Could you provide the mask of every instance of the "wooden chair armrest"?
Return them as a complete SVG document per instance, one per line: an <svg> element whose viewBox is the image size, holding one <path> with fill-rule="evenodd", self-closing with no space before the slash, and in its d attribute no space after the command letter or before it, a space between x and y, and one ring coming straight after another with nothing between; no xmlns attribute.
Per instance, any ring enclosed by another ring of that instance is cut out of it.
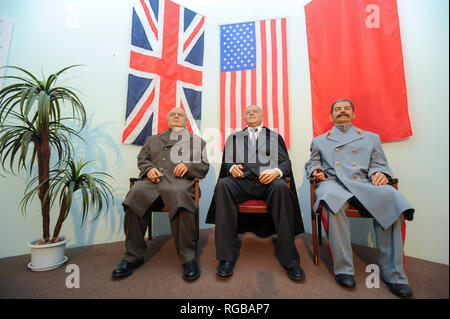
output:
<svg viewBox="0 0 450 319"><path fill-rule="evenodd" d="M129 180L130 184L130 189L134 184L135 182L139 180L138 178L130 178Z"/></svg>
<svg viewBox="0 0 450 319"><path fill-rule="evenodd" d="M394 184L398 184L398 178L389 178L389 184L394 185Z"/></svg>
<svg viewBox="0 0 450 319"><path fill-rule="evenodd" d="M135 182L139 180L138 178L129 178L130 185L130 189L134 184ZM199 178L194 178L194 182L196 185L197 188L198 186L198 184L200 180Z"/></svg>
<svg viewBox="0 0 450 319"><path fill-rule="evenodd" d="M198 206L199 204L199 195L200 197L199 190L199 183L200 179L198 178L194 178L195 188L195 194L194 192L195 198L195 202L196 202Z"/></svg>
<svg viewBox="0 0 450 319"><path fill-rule="evenodd" d="M285 180L289 189L290 189L290 185L291 179L290 177L284 177L283 179Z"/></svg>
<svg viewBox="0 0 450 319"><path fill-rule="evenodd" d="M391 185L398 184L398 178L389 178L389 184ZM314 178L308 178L308 179L311 185L312 184L317 184L318 182L319 181L315 181Z"/></svg>
<svg viewBox="0 0 450 319"><path fill-rule="evenodd" d="M290 187L291 178L289 177L282 177L282 180L283 178L286 182L289 189ZM216 180L219 181L221 178L220 177Z"/></svg>

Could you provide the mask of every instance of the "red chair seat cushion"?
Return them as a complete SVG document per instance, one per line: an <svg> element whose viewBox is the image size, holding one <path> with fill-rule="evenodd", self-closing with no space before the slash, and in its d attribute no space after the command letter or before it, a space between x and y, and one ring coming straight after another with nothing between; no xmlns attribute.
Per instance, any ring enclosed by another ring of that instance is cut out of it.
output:
<svg viewBox="0 0 450 319"><path fill-rule="evenodd" d="M239 212L244 213L267 213L267 204L265 201L261 200L249 200L239 205Z"/></svg>
<svg viewBox="0 0 450 319"><path fill-rule="evenodd" d="M265 206L267 205L265 201L261 200L249 200L239 205L240 206Z"/></svg>

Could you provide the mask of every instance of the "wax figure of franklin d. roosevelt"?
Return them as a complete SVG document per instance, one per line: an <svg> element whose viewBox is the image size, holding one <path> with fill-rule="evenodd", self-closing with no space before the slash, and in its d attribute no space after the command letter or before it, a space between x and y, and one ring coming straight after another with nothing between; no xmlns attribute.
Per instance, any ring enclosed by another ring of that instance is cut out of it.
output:
<svg viewBox="0 0 450 319"><path fill-rule="evenodd" d="M306 174L319 182L315 190L316 200L314 210L318 209L319 205L323 206L322 216L328 226L328 235L333 264L333 270L337 283L342 286L351 288L355 286L354 271L350 238L350 224L344 212L350 204L358 208L362 213L372 217L375 232L382 278L393 293L400 296L407 297L412 295L404 269L402 224L405 218L411 220L414 210L401 193L388 184L388 178L393 175L387 161L381 145L380 138L377 134L354 127L352 123L355 117L354 103L346 99L334 101L331 107L331 120L336 124L331 130L313 139L311 146L311 158L306 164Z"/></svg>
<svg viewBox="0 0 450 319"><path fill-rule="evenodd" d="M263 113L261 108L257 106L248 106L244 112L244 119L248 127L244 130L233 133L227 138L218 182L216 186L206 222L215 225L216 258L220 261L216 274L220 276L231 276L239 251L238 233L251 231L262 238L276 233L275 255L281 264L287 271L288 277L293 280L302 280L306 276L300 266L300 259L295 244L295 235L304 232L302 220L294 180L292 174L291 164L283 138L276 133L262 126L263 118ZM260 215L256 214L238 214L238 205L250 199L261 199L266 200L269 214ZM291 177L291 188L289 189L286 182L282 177Z"/></svg>
<svg viewBox="0 0 450 319"><path fill-rule="evenodd" d="M192 134L186 129L187 117L185 112L180 108L174 108L168 112L168 125L169 129L157 135L148 137L138 156L139 179L128 193L123 203L125 212L124 227L126 238L125 242L126 250L123 259L113 271L113 277L124 277L130 275L134 269L142 264L146 245L144 237L148 224L148 215L153 211L161 210L164 204L167 206L170 220L170 225L177 252L183 266L183 278L187 280L195 280L201 275L195 255L195 245L196 227L193 213L198 210L194 196L194 178L204 178L209 168L204 141Z"/></svg>

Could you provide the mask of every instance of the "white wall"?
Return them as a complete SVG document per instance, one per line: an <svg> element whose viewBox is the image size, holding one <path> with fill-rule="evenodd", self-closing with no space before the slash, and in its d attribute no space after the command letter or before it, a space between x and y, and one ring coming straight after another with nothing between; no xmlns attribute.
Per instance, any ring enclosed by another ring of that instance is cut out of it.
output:
<svg viewBox="0 0 450 319"><path fill-rule="evenodd" d="M79 154L98 161L94 168L105 170L114 176L116 191L114 207L97 222L82 228L76 208L63 226L63 232L71 238L70 247L123 240L123 213L120 204L128 188L128 177L137 175L136 158L139 147L120 144L124 124L132 1L110 0L65 0L18 0L12 1L0 0L0 15L14 20L8 64L22 66L39 75L42 69L46 75L70 64L86 64L70 75L65 83L78 89L88 111L89 126L82 135L89 141L89 146L78 145ZM410 118L414 135L406 140L385 144L384 148L392 169L400 181L399 188L416 209L415 220L407 224L406 255L448 264L448 177L446 173L448 169L448 2L444 0L398 0L398 7L402 39ZM300 202L307 231L311 231L309 212L309 185L305 183L303 168L309 157L309 147L312 137L310 84L304 12L303 5L309 1L232 0L224 1L202 0L176 0L181 4L206 16L205 31L204 84L202 119L202 131L219 125L219 24L288 16L288 46L292 140L291 157L299 191ZM27 177L8 176L0 180L1 208L0 239L0 257L29 253L25 243L41 236L41 225L38 202L34 203L26 217L21 215L18 209ZM201 216L201 228L212 227L203 223L211 199L219 165L215 163L202 183ZM352 224L352 242L373 246L373 231L368 220L354 220ZM155 233L169 233L167 216L157 213ZM209 149L218 148L217 144L209 143Z"/></svg>

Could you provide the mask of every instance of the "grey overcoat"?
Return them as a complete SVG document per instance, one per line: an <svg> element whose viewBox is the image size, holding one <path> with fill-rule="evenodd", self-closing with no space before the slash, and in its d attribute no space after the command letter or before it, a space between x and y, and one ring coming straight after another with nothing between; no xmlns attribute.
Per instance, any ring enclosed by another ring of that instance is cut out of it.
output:
<svg viewBox="0 0 450 319"><path fill-rule="evenodd" d="M164 203L167 207L171 220L175 215L179 208L184 208L192 213L198 208L195 202L194 193L194 178L204 178L209 168L205 143L201 138L192 134L185 129L180 132L176 132L169 129L159 134L148 137L138 156L139 179L134 185L128 193L123 203L124 206L128 206L133 212L142 217L158 197L161 196ZM152 168L156 168L165 175L160 178L160 182L155 184L146 177L147 172ZM187 165L188 171L184 177L180 178L175 176L173 171L180 160ZM178 138L180 141L170 138ZM184 138L181 137L183 132Z"/></svg>
<svg viewBox="0 0 450 319"><path fill-rule="evenodd" d="M321 168L326 176L326 181L320 182L316 189L314 210L318 209L319 204L324 201L333 213L337 212L347 200L354 196L359 201L384 229L390 227L403 212L407 219L412 219L414 210L401 193L389 185L377 186L373 185L370 178L372 174L378 171L392 178L392 172L388 165L381 143L379 135L353 127L345 134L335 127L328 132L313 139L311 146L311 157L305 166L307 176L311 177L311 175L316 168Z"/></svg>

